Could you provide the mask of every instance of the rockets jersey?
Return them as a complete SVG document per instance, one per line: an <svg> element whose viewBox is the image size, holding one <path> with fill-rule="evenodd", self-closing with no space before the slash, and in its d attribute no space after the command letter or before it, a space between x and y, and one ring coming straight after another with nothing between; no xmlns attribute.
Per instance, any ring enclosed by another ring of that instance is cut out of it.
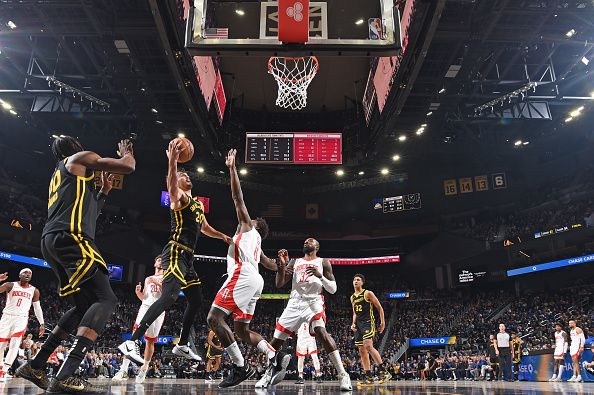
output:
<svg viewBox="0 0 594 395"><path fill-rule="evenodd" d="M229 246L227 257L227 267L229 276L232 276L237 267L241 271L252 269L255 269L256 273L258 272L258 265L260 260L261 250L261 236L254 226L250 231L236 234L233 238L234 243Z"/></svg>
<svg viewBox="0 0 594 395"><path fill-rule="evenodd" d="M557 332L555 330L555 354L563 352L565 352L566 337L566 333L562 330L563 331Z"/></svg>
<svg viewBox="0 0 594 395"><path fill-rule="evenodd" d="M290 296L292 298L316 298L321 296L323 288L321 279L313 275L308 274L306 270L309 267L316 267L320 273L323 273L323 258L318 257L310 261L300 258L296 259L293 268L292 290Z"/></svg>
<svg viewBox="0 0 594 395"><path fill-rule="evenodd" d="M22 287L19 282L13 282L13 286L6 296L6 303L2 313L17 316L28 317L31 306L35 288L34 286L29 285Z"/></svg>
<svg viewBox="0 0 594 395"><path fill-rule="evenodd" d="M310 331L310 327L309 322L306 322L302 323L298 330L297 338L299 342L307 341L314 338L314 336L311 336Z"/></svg>
<svg viewBox="0 0 594 395"><path fill-rule="evenodd" d="M162 291L162 283L163 275L154 275L146 278L145 280L143 292L144 294L144 298L141 304L149 306L153 304L156 300L160 298Z"/></svg>

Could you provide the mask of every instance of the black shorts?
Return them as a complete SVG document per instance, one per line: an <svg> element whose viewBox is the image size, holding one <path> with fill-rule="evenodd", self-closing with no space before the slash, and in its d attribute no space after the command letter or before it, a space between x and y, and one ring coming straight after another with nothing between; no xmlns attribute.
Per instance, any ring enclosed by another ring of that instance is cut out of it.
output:
<svg viewBox="0 0 594 395"><path fill-rule="evenodd" d="M181 285L181 290L195 285L201 285L201 282L193 265L194 259L194 255L191 250L177 243L168 243L164 248L161 256L163 272L163 285L170 281L178 281Z"/></svg>
<svg viewBox="0 0 594 395"><path fill-rule="evenodd" d="M206 355L207 359L209 359L213 360L222 356L222 351L210 346L207 342L206 345L207 352Z"/></svg>
<svg viewBox="0 0 594 395"><path fill-rule="evenodd" d="M60 282L59 295L64 296L70 295L79 291L85 282L93 276L98 270L102 270L108 274L107 266L104 259L99 252L94 242L83 236L72 234L69 232L63 231L46 234L42 237L41 244L41 250L44 258L50 265Z"/></svg>
<svg viewBox="0 0 594 395"><path fill-rule="evenodd" d="M357 329L355 333L355 346L362 346L364 340L370 339L374 338L376 333L375 329L375 325L370 322L356 322L356 327Z"/></svg>

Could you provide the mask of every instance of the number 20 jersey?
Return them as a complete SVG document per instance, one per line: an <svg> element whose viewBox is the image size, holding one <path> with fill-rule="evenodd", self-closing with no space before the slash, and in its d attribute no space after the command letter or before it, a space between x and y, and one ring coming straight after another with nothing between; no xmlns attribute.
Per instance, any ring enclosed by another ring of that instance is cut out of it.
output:
<svg viewBox="0 0 594 395"><path fill-rule="evenodd" d="M322 293L323 288L321 280L314 275L309 275L306 270L309 267L317 268L320 273L323 273L323 268L322 264L323 258L318 257L310 261L300 258L295 261L293 269L292 290L290 296L291 298L310 299L318 298Z"/></svg>

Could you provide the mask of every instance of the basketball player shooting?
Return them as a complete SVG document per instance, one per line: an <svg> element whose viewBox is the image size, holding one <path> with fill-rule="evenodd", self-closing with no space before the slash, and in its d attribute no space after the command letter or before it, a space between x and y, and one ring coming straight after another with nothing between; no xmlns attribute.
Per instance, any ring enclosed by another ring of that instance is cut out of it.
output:
<svg viewBox="0 0 594 395"><path fill-rule="evenodd" d="M288 252L284 250L279 251L279 263L276 278L276 287L281 288L292 278L292 288L288 304L277 323L271 345L276 349L280 349L288 337L293 336L303 323L308 323L310 334L314 335L317 340L321 342L328 356L337 370L341 391L351 391L352 387L350 377L344 368L336 343L326 329L324 305L324 300L322 295L323 289L333 294L338 290L329 260L317 256L320 246L319 241L309 237L303 244L303 257L289 260ZM277 366L269 366L261 380L256 384L256 388L264 388L278 383L284 378L286 371L286 365L281 369Z"/></svg>
<svg viewBox="0 0 594 395"><path fill-rule="evenodd" d="M131 144L127 139L119 142L117 152L119 159L102 157L91 151L86 151L75 137L66 136L55 138L52 144L52 153L58 162L49 185L48 217L42 233L41 248L44 259L49 263L60 282L59 296L72 296L74 307L62 316L34 359L19 368L15 374L32 382L41 388L50 392L83 393L108 393L107 386L92 384L74 374L85 356L104 329L116 306L117 299L110 285L107 265L94 243L97 217L112 186L112 177L105 172L128 174L134 172L136 163ZM47 359L69 334L77 334L70 353L55 376L50 382L46 374ZM101 188L98 193L94 192L94 170L104 171L101 177Z"/></svg>
<svg viewBox="0 0 594 395"><path fill-rule="evenodd" d="M380 381L383 382L390 380L391 375L383 363L381 356L373 344L373 340L376 334L374 307L378 310L380 318L380 324L378 330L380 334L385 330L385 324L384 311L378 299L372 291L364 289L365 277L361 274L356 274L353 279L354 292L350 298L352 306L353 316L351 329L355 334L355 344L358 348L364 372L364 383L370 385L374 383L375 379L371 371L370 355L378 367L381 375Z"/></svg>
<svg viewBox="0 0 594 395"><path fill-rule="evenodd" d="M6 292L6 302L0 321L0 382L5 381L5 376L17 357L22 338L26 330L28 324L30 307L33 306L34 313L40 325L39 330L39 337L43 336L45 329L43 315L40 304L40 294L39 290L31 285L32 271L28 268L23 268L19 274L19 281L13 282L8 282L0 285L0 293ZM7 273L0 274L0 282L6 281L8 277ZM8 352L4 360L4 351L8 344Z"/></svg>
<svg viewBox="0 0 594 395"><path fill-rule="evenodd" d="M137 328L150 306L158 300L161 295L162 289L162 281L163 273L161 257L159 254L154 261L154 265L155 273L145 279L143 288L140 283L135 287L135 292L137 297L142 303L135 321L134 330ZM146 377L150 362L154 353L155 345L165 318L165 312L163 312L149 327L144 336L146 343L144 354L144 362L140 369L136 378L136 383L143 383ZM123 380L123 376L129 369L130 359L124 358L119 371L114 375L113 380L118 381Z"/></svg>
<svg viewBox="0 0 594 395"><path fill-rule="evenodd" d="M184 318L185 324L186 315L193 318L201 305L201 290L197 286L201 284L193 265L195 248L201 232L231 244L231 238L216 230L209 225L205 217L203 204L192 197L192 189L193 185L187 173L178 171L177 166L183 147L183 139L174 139L170 143L166 152L168 160L168 167L167 186L170 197L170 214L171 220L169 240L163 249L161 255L163 272L161 296L149 307L144 316L134 331L130 340L125 341L118 346L119 350L133 361L141 365L146 364L140 353L140 340L155 321L160 316L173 305L178 298L181 289L183 289L189 305ZM190 357L196 360L201 359L192 352L187 344L177 344L174 353Z"/></svg>
<svg viewBox="0 0 594 395"><path fill-rule="evenodd" d="M232 196L239 224L227 253L227 268L228 278L218 292L207 317L207 324L216 334L232 362L232 367L228 376L219 384L219 388L227 388L236 386L245 380L254 376L255 372L250 366L246 364L232 331L225 321L226 316L232 315L234 322L234 332L240 340L255 347L267 356L272 365L280 366L289 364L290 356L282 352L278 353L260 335L249 328L255 309L258 300L262 291L264 281L258 270L259 263L271 270L276 270L277 266L274 260L262 259L261 241L268 236L268 226L265 220L261 218L251 219L244 201L240 182L235 163L237 150L231 148L226 158L226 165L229 169Z"/></svg>

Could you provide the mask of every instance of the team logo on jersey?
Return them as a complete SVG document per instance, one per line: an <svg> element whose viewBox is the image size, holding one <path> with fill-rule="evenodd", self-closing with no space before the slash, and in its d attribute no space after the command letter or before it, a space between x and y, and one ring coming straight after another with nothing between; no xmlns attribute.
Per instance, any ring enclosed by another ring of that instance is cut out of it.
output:
<svg viewBox="0 0 594 395"><path fill-rule="evenodd" d="M226 288L222 291L221 296L224 300L225 299L229 296L229 290L230 289Z"/></svg>

